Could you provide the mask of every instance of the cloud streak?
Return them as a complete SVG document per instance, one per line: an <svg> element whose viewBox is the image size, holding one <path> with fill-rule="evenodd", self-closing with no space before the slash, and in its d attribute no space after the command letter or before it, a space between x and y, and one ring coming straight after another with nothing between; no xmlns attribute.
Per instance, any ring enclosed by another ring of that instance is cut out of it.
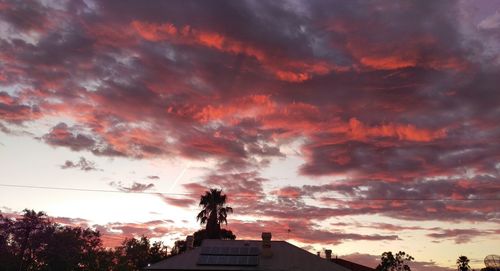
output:
<svg viewBox="0 0 500 271"><path fill-rule="evenodd" d="M121 191L129 193L137 193L144 192L148 190L152 189L156 186L152 183L142 183L134 182L130 185L123 184L122 182L110 182L109 185L116 188Z"/></svg>

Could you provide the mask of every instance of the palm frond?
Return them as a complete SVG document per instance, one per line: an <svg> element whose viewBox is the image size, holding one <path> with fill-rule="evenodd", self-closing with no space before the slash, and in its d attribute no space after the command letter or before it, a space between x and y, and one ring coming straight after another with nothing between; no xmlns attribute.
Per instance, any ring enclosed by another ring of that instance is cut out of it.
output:
<svg viewBox="0 0 500 271"><path fill-rule="evenodd" d="M197 216L197 221L200 221L200 224L207 224L212 216L216 219L218 224L224 223L227 224L227 213L233 213L233 209L229 206L225 206L227 200L227 196L222 193L222 189L210 189L200 196L200 200L199 205L202 209Z"/></svg>

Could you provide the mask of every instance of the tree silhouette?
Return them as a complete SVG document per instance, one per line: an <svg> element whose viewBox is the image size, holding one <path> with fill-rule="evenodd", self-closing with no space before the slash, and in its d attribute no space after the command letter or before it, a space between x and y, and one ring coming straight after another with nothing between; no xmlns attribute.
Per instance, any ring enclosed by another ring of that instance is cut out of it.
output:
<svg viewBox="0 0 500 271"><path fill-rule="evenodd" d="M176 255L185 252L187 249L187 244L185 240L178 240L174 242L174 245L171 252L171 255Z"/></svg>
<svg viewBox="0 0 500 271"><path fill-rule="evenodd" d="M457 264L457 270L460 271L469 271L471 269L469 265L470 260L465 256L464 257L463 255L459 257L456 262Z"/></svg>
<svg viewBox="0 0 500 271"><path fill-rule="evenodd" d="M147 237L127 239L118 247L114 249L105 249L102 244L100 233L92 229L62 225L52 222L45 213L31 210L25 210L21 217L13 219L0 215L0 271L57 271L61 270L82 271L135 271L142 270L147 264L157 262L167 257L166 247L160 242L151 243Z"/></svg>
<svg viewBox="0 0 500 271"><path fill-rule="evenodd" d="M206 229L202 229L197 231L193 234L194 240L194 247L202 246L201 245L201 244L204 239L207 239L207 233ZM220 235L220 239L225 240L234 240L236 239L236 235L234 235L232 231L225 229L221 229Z"/></svg>
<svg viewBox="0 0 500 271"><path fill-rule="evenodd" d="M11 226L8 230L8 234L11 236L12 240L11 248L17 259L17 265L19 266L19 270L40 270L43 266L38 259L41 251L44 245L44 241L47 240L50 223L49 223L48 218L44 212L36 212L33 210L24 209L23 211L23 215L20 219L10 222Z"/></svg>
<svg viewBox="0 0 500 271"><path fill-rule="evenodd" d="M157 262L167 257L167 250L161 242L155 242L151 244L150 240L147 237L143 236L138 239L136 238L125 239L122 243L122 245L116 248L117 263L113 270L122 271L137 271L141 270L149 264Z"/></svg>
<svg viewBox="0 0 500 271"><path fill-rule="evenodd" d="M13 249L11 240L11 230L13 221L7 218L0 214L0 262L2 265L2 270L9 271L16 270L17 258Z"/></svg>
<svg viewBox="0 0 500 271"><path fill-rule="evenodd" d="M99 261L99 256L101 256L101 251L103 250L99 232L89 229L83 229L79 227L70 227L53 224L47 227L46 234L47 239L44 242L43 248L38 252L37 261L44 264L37 270L109 270L106 268L100 268L103 266Z"/></svg>
<svg viewBox="0 0 500 271"><path fill-rule="evenodd" d="M203 208L202 209L197 216L197 220L203 225L206 224L207 239L221 239L221 232L220 223L227 223L227 214L233 212L233 208L226 206L226 195L222 194L222 190L214 189L210 189L210 191L206 191L204 195L201 196L199 205Z"/></svg>
<svg viewBox="0 0 500 271"><path fill-rule="evenodd" d="M412 271L407 263L411 262L414 258L408 254L402 251L400 251L394 255L390 252L385 252L383 253L381 258L381 262L376 268L377 271Z"/></svg>
<svg viewBox="0 0 500 271"><path fill-rule="evenodd" d="M49 220L48 216L42 212L36 212L32 210L24 210L23 214L20 218L14 219L7 218L0 215L0 270L5 271L33 270L42 271L62 270L89 271L109 271L112 267L112 261L105 262L106 257L106 252L103 248L99 232L93 230L60 225Z"/></svg>

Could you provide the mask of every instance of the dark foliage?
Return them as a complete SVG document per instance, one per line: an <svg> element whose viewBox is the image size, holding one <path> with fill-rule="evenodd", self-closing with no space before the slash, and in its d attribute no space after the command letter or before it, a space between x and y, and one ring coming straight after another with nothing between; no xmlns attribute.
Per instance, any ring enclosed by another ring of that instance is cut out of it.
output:
<svg viewBox="0 0 500 271"><path fill-rule="evenodd" d="M461 257L460 255L456 262L458 271L467 271L471 270L471 267L469 265L470 260L465 256L462 255Z"/></svg>
<svg viewBox="0 0 500 271"><path fill-rule="evenodd" d="M400 251L394 255L390 252L385 252L383 253L381 258L381 262L376 268L377 271L411 271L409 265L407 264L415 259L407 253Z"/></svg>
<svg viewBox="0 0 500 271"><path fill-rule="evenodd" d="M207 238L207 233L206 229L202 229L197 231L193 234L194 238L194 246L196 247L201 246L202 241ZM225 240L234 240L236 239L236 235L234 235L232 231L225 229L221 229L220 232L220 239Z"/></svg>
<svg viewBox="0 0 500 271"><path fill-rule="evenodd" d="M45 213L31 210L25 210L20 218L8 218L0 215L0 271L17 271L21 270L32 271L58 271L62 270L75 271L109 271L113 270L124 271L133 271L140 270L148 264L159 261L167 257L166 247L160 242L151 243L147 236L139 239L126 239L121 246L110 250L103 247L99 232L88 228L65 226L50 221Z"/></svg>
<svg viewBox="0 0 500 271"><path fill-rule="evenodd" d="M172 249L171 253L172 255L176 255L185 252L187 249L187 245L185 240L177 240L176 242L175 240L174 247Z"/></svg>
<svg viewBox="0 0 500 271"><path fill-rule="evenodd" d="M163 246L161 242L155 242L151 244L149 239L143 235L140 239L133 238L124 240L121 246L116 248L116 255L117 263L114 269L118 271L141 270L141 268L146 266L149 264L154 263L166 258L168 256L166 247Z"/></svg>

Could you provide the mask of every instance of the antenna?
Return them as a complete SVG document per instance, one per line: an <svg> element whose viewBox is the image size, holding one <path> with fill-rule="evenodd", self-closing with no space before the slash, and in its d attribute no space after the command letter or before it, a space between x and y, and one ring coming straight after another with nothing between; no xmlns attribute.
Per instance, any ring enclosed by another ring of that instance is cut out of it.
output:
<svg viewBox="0 0 500 271"><path fill-rule="evenodd" d="M494 270L500 270L500 256L498 255L489 255L485 257L484 262L485 266Z"/></svg>

